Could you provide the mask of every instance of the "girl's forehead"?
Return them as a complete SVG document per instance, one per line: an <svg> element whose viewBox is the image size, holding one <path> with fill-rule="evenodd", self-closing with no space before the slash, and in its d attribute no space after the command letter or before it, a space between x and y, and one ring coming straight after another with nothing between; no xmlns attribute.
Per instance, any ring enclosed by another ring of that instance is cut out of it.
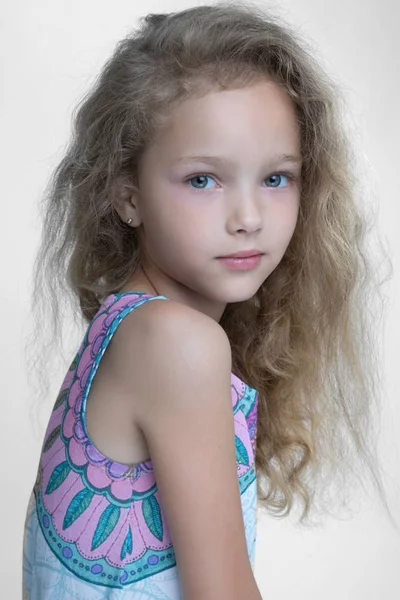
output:
<svg viewBox="0 0 400 600"><path fill-rule="evenodd" d="M269 108L280 105L283 110L294 110L294 105L289 95L283 87L271 80L259 80L250 85L230 88L226 89L217 88L211 89L205 93L191 95L187 97L183 97L172 105L170 112L171 117L195 111L224 111L230 107L246 110L245 105L250 104L255 106L259 105L264 111L267 116Z"/></svg>
<svg viewBox="0 0 400 600"><path fill-rule="evenodd" d="M172 110L162 129L156 137L156 142L159 147L168 146L169 154L176 154L175 158L180 160L190 149L197 152L197 144L204 148L211 144L214 146L227 140L230 144L241 143L247 138L257 146L264 146L266 142L275 145L283 138L287 139L292 145L297 146L299 133L298 123L292 100L281 87L272 82L264 82L260 84L232 90L213 91L201 96L184 100ZM297 153L295 148L282 148L282 153ZM196 148L188 148L195 145Z"/></svg>

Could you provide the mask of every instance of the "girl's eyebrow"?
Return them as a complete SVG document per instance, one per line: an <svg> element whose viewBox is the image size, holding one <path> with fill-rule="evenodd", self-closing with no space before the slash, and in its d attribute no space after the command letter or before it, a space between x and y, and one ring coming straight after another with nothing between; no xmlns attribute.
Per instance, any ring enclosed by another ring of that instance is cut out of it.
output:
<svg viewBox="0 0 400 600"><path fill-rule="evenodd" d="M231 167L237 167L236 162L225 156L196 155L195 155L189 155L175 159L172 166L176 166L188 162L199 162L214 165L225 165ZM289 162L297 165L302 163L302 159L300 156L289 154L279 154L281 155L276 155L270 158L268 162L272 165L284 162L288 163Z"/></svg>

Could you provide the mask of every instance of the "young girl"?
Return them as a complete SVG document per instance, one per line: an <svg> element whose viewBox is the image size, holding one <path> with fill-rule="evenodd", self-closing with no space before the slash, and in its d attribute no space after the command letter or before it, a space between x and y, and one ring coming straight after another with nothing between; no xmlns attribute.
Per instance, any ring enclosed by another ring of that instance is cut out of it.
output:
<svg viewBox="0 0 400 600"><path fill-rule="evenodd" d="M257 500L274 516L288 515L299 499L303 504L301 523L310 518L312 508L330 512L346 481L345 474L363 474L366 466L385 504L378 459L373 453L372 409L376 400L377 362L368 305L373 272L364 244L366 220L359 205L351 164L351 155L338 112L340 94L290 28L258 6L236 2L197 7L177 13L148 15L133 34L122 40L76 115L73 141L53 177L47 198L42 245L38 253L32 309L38 314L41 296L49 289L56 323L59 302L69 294L87 329L61 386L44 439L38 472L27 514L24 544L24 599L111 599L259 600L261 596L253 575ZM44 321L37 317L37 335Z"/></svg>

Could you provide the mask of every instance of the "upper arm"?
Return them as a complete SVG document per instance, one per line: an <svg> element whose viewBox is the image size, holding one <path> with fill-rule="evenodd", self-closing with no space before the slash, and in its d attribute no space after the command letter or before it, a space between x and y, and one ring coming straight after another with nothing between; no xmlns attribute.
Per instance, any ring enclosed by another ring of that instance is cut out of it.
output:
<svg viewBox="0 0 400 600"><path fill-rule="evenodd" d="M135 351L133 373L135 394L140 396L138 420L147 442L162 505L173 543L184 599L193 600L259 598L248 556L236 464L233 414L230 383L231 367L231 350L228 338L220 325L205 315L188 308L181 310L176 303L164 302L162 307L151 307L143 321L147 335L140 337L140 352Z"/></svg>

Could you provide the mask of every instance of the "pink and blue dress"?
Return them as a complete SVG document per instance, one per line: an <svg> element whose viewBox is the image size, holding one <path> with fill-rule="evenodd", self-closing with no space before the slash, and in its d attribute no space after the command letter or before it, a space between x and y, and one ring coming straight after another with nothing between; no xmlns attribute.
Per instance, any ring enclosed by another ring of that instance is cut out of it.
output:
<svg viewBox="0 0 400 600"><path fill-rule="evenodd" d="M169 300L164 296L152 296L146 293L126 292L108 296L89 325L81 345L63 381L46 430L37 477L29 502L25 526L23 556L23 600L177 600L182 598L175 555L154 474L151 460L129 466L112 460L101 453L90 438L86 426L86 404L91 384L103 355L114 333L124 317L144 303L157 299ZM249 558L253 569L256 538L257 487L255 461L258 392L231 373L231 394L234 419L237 471Z"/></svg>

